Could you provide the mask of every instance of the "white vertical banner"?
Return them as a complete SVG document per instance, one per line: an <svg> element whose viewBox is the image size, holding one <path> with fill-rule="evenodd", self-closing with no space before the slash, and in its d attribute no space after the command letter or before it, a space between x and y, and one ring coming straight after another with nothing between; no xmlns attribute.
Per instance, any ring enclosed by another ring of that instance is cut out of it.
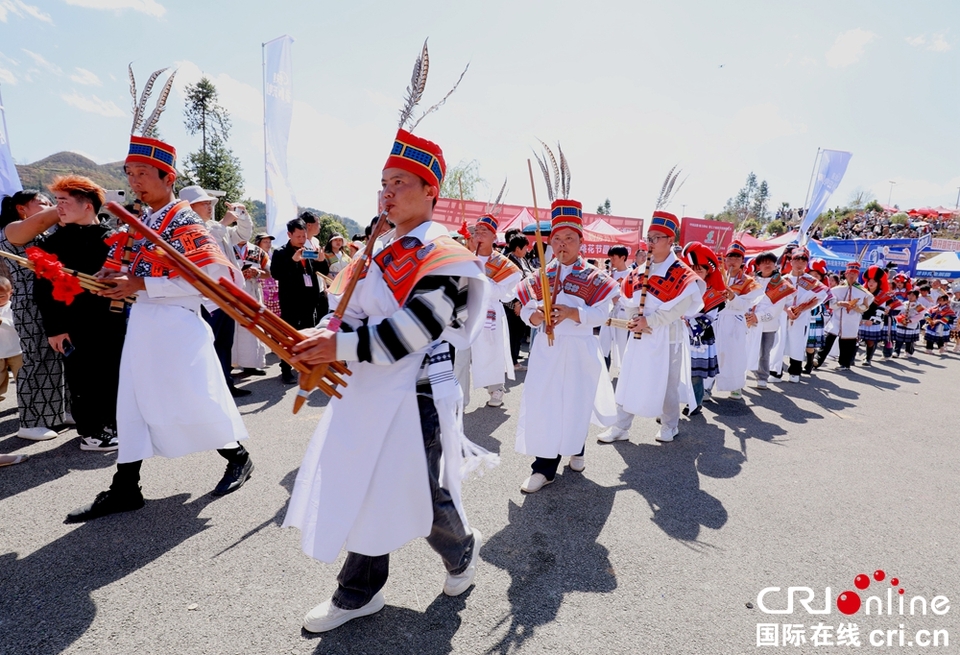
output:
<svg viewBox="0 0 960 655"><path fill-rule="evenodd" d="M2 100L2 96L0 96L0 196L10 195L22 189L22 185L12 156L7 135L8 134L6 125L5 112Z"/></svg>
<svg viewBox="0 0 960 655"><path fill-rule="evenodd" d="M266 199L266 227L268 232L277 238L276 245L280 246L287 241L286 222L296 217L298 206L288 180L287 149L293 110L292 95L292 63L291 48L294 38L285 35L263 44L264 85L264 122Z"/></svg>
<svg viewBox="0 0 960 655"><path fill-rule="evenodd" d="M809 240L809 233L814 222L826 207L827 202L840 183L844 175L852 153L844 151L826 150L821 150L820 161L813 193L810 204L799 226L799 241L802 246Z"/></svg>

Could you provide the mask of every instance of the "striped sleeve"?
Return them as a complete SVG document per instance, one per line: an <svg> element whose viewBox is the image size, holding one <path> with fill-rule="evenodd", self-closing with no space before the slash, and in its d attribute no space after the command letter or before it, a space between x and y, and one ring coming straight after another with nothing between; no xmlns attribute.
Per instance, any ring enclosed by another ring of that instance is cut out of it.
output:
<svg viewBox="0 0 960 655"><path fill-rule="evenodd" d="M404 306L390 317L373 326L362 325L354 333L340 333L337 337L337 357L345 361L360 361L383 365L390 365L407 355L421 351L438 338L448 326L459 327L466 318L467 291L468 279L454 276L426 276L415 285Z"/></svg>

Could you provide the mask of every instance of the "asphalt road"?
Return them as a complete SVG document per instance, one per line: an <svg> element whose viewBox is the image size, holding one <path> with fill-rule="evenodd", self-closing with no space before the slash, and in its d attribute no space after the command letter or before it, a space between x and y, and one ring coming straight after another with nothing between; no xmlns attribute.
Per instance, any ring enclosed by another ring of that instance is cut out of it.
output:
<svg viewBox="0 0 960 655"><path fill-rule="evenodd" d="M836 625L855 622L863 650L912 653L917 630L947 630L950 645L925 651L958 653L960 600L957 370L960 357L920 355L915 361L893 360L845 374L827 368L800 384L773 384L768 391L747 390L744 401L707 400L703 416L681 421L681 434L673 444L656 444L654 421L637 418L629 442L600 446L591 428L584 474L564 470L556 483L529 497L518 491L530 461L512 450L523 378L511 386L502 409L482 407L486 393L475 391L465 421L469 437L503 456L500 467L464 484L469 521L485 535L476 587L458 599L442 595L442 564L422 539L392 555L385 610L320 637L301 631L304 612L331 596L339 565L323 565L301 554L298 531L279 528L301 457L326 402L318 393L298 416L291 413L294 390L280 385L278 368L242 384L254 392L239 405L252 437L247 443L257 467L247 486L220 500L209 495L225 465L215 452L174 460L152 459L142 467L146 508L80 525L64 525L63 516L108 486L115 455L80 451L74 430L43 444L19 440L13 391L0 406L0 453L30 453L31 460L0 472L0 654L98 653L102 654L399 653L633 653L852 652L848 646L813 646L813 624ZM885 598L893 576L893 614L839 614L834 601L842 591L855 590L854 577L883 569L887 577L858 595ZM797 602L791 614L766 614L757 605L761 589L781 587L764 598L766 609L785 609L787 587L810 587L815 595L810 608L824 608L824 587L830 587L829 614L810 614ZM758 648L757 624L777 624L780 644L784 624L805 626L803 646ZM896 615L900 586L906 598L948 596L950 610L944 615ZM874 635L884 646L870 645L870 630L901 630L906 637Z"/></svg>

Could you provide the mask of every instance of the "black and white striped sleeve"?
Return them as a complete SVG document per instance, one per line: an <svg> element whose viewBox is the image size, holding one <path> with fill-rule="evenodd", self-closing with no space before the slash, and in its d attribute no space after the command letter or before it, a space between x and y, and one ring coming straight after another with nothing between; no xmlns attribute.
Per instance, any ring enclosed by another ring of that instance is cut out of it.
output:
<svg viewBox="0 0 960 655"><path fill-rule="evenodd" d="M363 325L354 332L341 333L337 334L337 358L343 361L358 361L369 362L379 365L389 365L410 354L421 351L438 338L448 326L458 327L466 319L466 308L468 279L455 276L426 276L415 285L403 307L391 316L376 325Z"/></svg>

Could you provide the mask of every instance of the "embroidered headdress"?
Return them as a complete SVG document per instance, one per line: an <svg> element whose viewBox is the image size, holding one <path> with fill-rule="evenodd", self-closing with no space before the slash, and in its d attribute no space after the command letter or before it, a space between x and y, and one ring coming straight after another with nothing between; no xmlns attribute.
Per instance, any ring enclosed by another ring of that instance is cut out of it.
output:
<svg viewBox="0 0 960 655"><path fill-rule="evenodd" d="M679 233L679 222L676 216L663 210L668 206L674 195L682 186L685 180L677 187L676 182L681 172L675 164L668 173L661 188L648 230L654 232L664 234L675 239Z"/></svg>
<svg viewBox="0 0 960 655"><path fill-rule="evenodd" d="M422 119L442 106L458 86L469 67L469 63L451 90L437 103L428 109L417 119L413 121L413 111L420 101L425 89L429 68L429 58L426 40L415 63L410 84L407 88L404 106L400 112L399 128L391 151L383 168L399 168L418 176L431 186L440 187L446 171L446 166L441 148L437 144L416 136L412 133Z"/></svg>
<svg viewBox="0 0 960 655"><path fill-rule="evenodd" d="M569 199L569 194L571 178L569 166L559 143L557 145L559 158L559 162L547 144L540 140L544 150L540 155L534 153L545 179L548 197L551 201L551 233L564 228L572 229L583 237L582 203ZM551 167L547 167L548 159ZM551 169L554 174L551 178Z"/></svg>
<svg viewBox="0 0 960 655"><path fill-rule="evenodd" d="M496 234L498 230L499 220L499 216L502 210L502 199L506 188L507 180L505 179L502 187L495 201L491 204L487 204L484 209L484 212L476 221L475 227L483 226L491 230Z"/></svg>
<svg viewBox="0 0 960 655"><path fill-rule="evenodd" d="M158 139L152 137L161 114L165 108L165 104L170 92L176 72L171 73L163 87L153 112L145 119L146 107L156 81L167 69L158 70L151 74L138 99L136 83L131 64L128 68L130 91L133 101L133 120L129 148L125 163L137 163L151 165L171 175L176 175L176 151L174 147Z"/></svg>

